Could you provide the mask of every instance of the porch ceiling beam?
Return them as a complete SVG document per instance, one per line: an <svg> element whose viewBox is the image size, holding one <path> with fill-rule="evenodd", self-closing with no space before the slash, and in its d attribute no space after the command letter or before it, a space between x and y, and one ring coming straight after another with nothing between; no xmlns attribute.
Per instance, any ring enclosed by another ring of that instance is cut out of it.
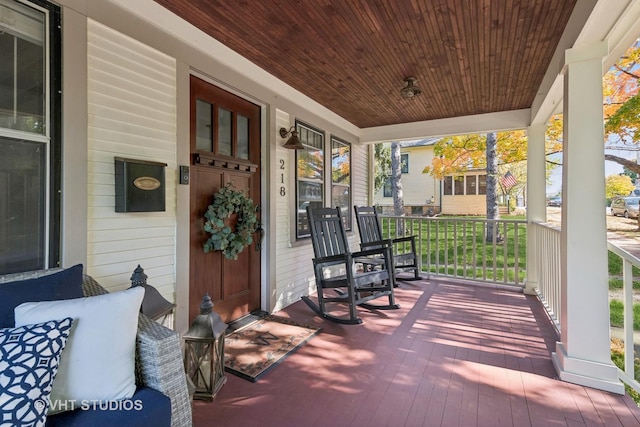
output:
<svg viewBox="0 0 640 427"><path fill-rule="evenodd" d="M365 128L361 130L360 142L365 143L374 143L395 140L406 140L466 134L523 129L529 126L530 112L529 108L511 111L476 115L417 122L402 124Z"/></svg>

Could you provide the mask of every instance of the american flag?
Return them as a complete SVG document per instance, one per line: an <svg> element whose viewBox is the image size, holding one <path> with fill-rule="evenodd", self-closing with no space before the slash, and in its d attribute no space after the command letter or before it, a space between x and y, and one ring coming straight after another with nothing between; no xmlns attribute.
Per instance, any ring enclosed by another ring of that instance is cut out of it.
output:
<svg viewBox="0 0 640 427"><path fill-rule="evenodd" d="M517 184L517 180L516 179L510 171L507 171L501 179L501 183L505 190L509 191L508 190Z"/></svg>

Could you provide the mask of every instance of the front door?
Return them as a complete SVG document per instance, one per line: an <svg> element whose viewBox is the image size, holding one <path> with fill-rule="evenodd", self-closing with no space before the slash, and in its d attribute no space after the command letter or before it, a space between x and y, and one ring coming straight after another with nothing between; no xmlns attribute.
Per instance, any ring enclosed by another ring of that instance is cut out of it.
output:
<svg viewBox="0 0 640 427"><path fill-rule="evenodd" d="M190 140L191 147L190 202L190 272L189 315L191 321L200 311L199 306L204 295L209 294L214 304L214 309L227 323L260 308L260 270L259 234L254 234L254 243L243 250L235 261L225 258L221 251L204 252L203 245L210 235L204 231L205 213L213 200L213 193L230 183L234 189L243 191L258 207L260 203L260 107L204 81L192 75L191 79Z"/></svg>

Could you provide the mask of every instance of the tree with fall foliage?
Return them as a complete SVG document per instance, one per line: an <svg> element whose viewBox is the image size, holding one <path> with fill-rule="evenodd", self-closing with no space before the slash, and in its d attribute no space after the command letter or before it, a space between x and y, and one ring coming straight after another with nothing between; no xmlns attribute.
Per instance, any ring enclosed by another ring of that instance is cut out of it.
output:
<svg viewBox="0 0 640 427"><path fill-rule="evenodd" d="M422 173L428 173L440 180L449 175L464 175L469 168L487 168L487 135L473 134L471 135L461 135L443 138L434 144L434 158L431 165L425 167ZM527 156L527 138L525 130L506 132L499 132L495 134L495 145L497 165L496 170L497 176L503 176L508 171L514 175L518 184L512 188L504 191L515 193L522 190L526 182L526 167L525 163ZM551 126L546 138L545 151L548 155L561 151L561 141L554 137L558 131L557 125ZM547 176L557 164L552 161L547 161ZM496 196L500 187L499 182L496 186Z"/></svg>
<svg viewBox="0 0 640 427"><path fill-rule="evenodd" d="M486 135L473 134L471 135L461 135L443 138L434 144L434 158L431 165L425 167L422 173L428 173L441 180L448 175L462 175L470 168L486 168ZM498 170L504 174L509 169L509 165L526 160L527 156L527 136L524 130L505 132L497 132L495 140ZM545 149L547 155L561 151L561 142L551 137L547 137ZM556 165L552 162L548 162L549 171ZM522 177L515 176L519 182L527 181Z"/></svg>
<svg viewBox="0 0 640 427"><path fill-rule="evenodd" d="M638 144L640 140L640 40L639 38L625 53L615 65L604 76L604 105L605 133L607 144L605 148L612 150L639 150ZM635 161L607 153L604 158L617 163L636 173L640 173L640 166Z"/></svg>
<svg viewBox="0 0 640 427"><path fill-rule="evenodd" d="M627 175L611 175L606 177L605 188L605 195L607 199L611 199L617 196L627 196L635 189L635 185L632 182L631 178Z"/></svg>

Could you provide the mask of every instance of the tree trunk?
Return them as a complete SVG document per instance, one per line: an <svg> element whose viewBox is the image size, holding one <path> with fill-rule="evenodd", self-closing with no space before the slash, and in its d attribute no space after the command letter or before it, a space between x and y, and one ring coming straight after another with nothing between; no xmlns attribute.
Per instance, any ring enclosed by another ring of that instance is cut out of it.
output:
<svg viewBox="0 0 640 427"><path fill-rule="evenodd" d="M404 216L404 209L403 194L401 178L401 166L400 144L396 141L391 142L391 171L392 189L394 204L394 216ZM396 219L396 236L404 236L404 223L403 219Z"/></svg>
<svg viewBox="0 0 640 427"><path fill-rule="evenodd" d="M489 220L495 220L499 219L499 215L497 193L498 185L497 178L497 163L496 144L497 142L495 133L488 133L486 139L486 154L487 166L486 170L487 174L486 191L486 213L487 219L486 242L492 242L499 236L494 236L494 231L497 231L496 223Z"/></svg>
<svg viewBox="0 0 640 427"><path fill-rule="evenodd" d="M391 143L391 155L392 165L391 169L392 189L394 204L394 215L399 216L404 216L404 211L403 194L401 178L401 165L400 144L395 141Z"/></svg>

